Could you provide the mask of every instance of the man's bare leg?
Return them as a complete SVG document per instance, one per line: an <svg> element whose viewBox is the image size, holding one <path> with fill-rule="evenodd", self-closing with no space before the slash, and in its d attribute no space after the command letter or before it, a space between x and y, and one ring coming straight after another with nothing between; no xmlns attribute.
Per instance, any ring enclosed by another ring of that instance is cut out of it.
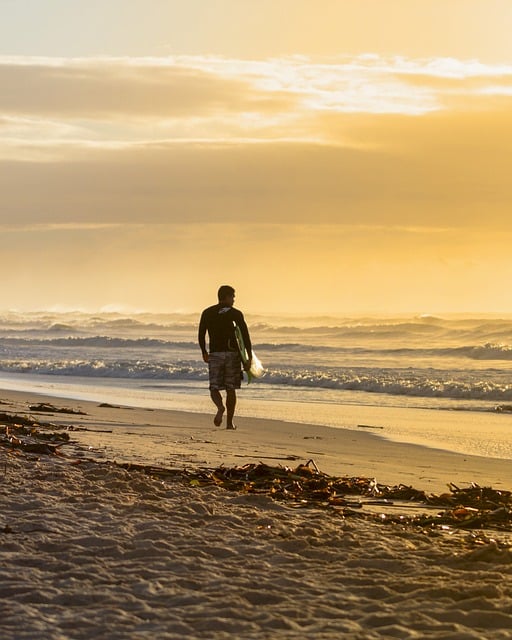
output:
<svg viewBox="0 0 512 640"><path fill-rule="evenodd" d="M222 423L223 416L225 409L221 393L217 389L212 389L210 392L211 398L218 410L214 418L214 422L215 426L220 426Z"/></svg>
<svg viewBox="0 0 512 640"><path fill-rule="evenodd" d="M233 421L235 411L236 403L236 392L233 388L233 390L227 390L226 395L227 420L227 429L237 429Z"/></svg>

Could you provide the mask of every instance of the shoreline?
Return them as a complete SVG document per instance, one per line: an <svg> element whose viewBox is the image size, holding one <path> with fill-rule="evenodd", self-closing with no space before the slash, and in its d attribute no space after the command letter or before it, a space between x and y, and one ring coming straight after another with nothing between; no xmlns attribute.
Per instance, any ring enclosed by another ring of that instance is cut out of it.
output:
<svg viewBox="0 0 512 640"><path fill-rule="evenodd" d="M411 405L389 402L390 397L386 394L381 398L372 395L372 402L368 402L369 396L364 392L343 392L336 400L318 401L302 396L299 390L290 398L286 394L267 398L265 392L251 388L242 390L237 409L237 418L255 418L323 427L360 431L364 428L389 440L443 450L470 456L507 460L512 460L512 442L510 438L512 414L505 412L471 410L463 407L451 407ZM31 377L21 373L18 377L0 375L0 389L26 392L79 401L106 402L117 405L151 409L159 409L196 414L211 414L212 404L205 385L189 389L179 386L175 389L170 385L137 384L133 386L125 381L105 381L95 384L87 377L70 380L64 377L44 376Z"/></svg>
<svg viewBox="0 0 512 640"><path fill-rule="evenodd" d="M402 484L431 493L443 493L450 482L464 487L472 483L507 490L512 489L512 460L466 455L420 445L392 441L370 428L348 429L245 417L238 418L238 430L231 431L213 425L213 414L110 405L102 408L99 402L70 399L53 395L0 389L0 410L29 413L29 404L45 403L84 411L86 415L56 413L38 414L39 419L59 425L68 424L87 427L91 431L74 431L73 438L99 458L130 462L156 464L169 467L199 467L236 466L259 461L272 465L292 466L312 459L321 471L333 476L356 476L376 478L381 484L394 485Z"/></svg>

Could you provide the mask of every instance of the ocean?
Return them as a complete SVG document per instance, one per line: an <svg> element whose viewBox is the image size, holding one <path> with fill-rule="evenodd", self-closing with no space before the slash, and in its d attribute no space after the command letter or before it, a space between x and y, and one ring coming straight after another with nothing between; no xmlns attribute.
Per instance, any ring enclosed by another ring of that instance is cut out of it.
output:
<svg viewBox="0 0 512 640"><path fill-rule="evenodd" d="M245 314L256 352L266 368L265 377L249 385L242 383L237 414L354 429L372 429L378 436L466 453L512 459L512 317L423 316L353 317L317 316L304 317ZM22 312L0 313L0 388L36 391L56 396L205 413L214 410L208 395L207 367L203 364L196 337L199 314L153 314Z"/></svg>

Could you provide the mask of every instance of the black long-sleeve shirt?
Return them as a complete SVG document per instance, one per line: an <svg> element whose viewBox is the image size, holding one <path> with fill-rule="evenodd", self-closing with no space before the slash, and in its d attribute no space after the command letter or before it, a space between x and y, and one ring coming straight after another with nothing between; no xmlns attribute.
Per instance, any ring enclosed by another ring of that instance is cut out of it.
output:
<svg viewBox="0 0 512 640"><path fill-rule="evenodd" d="M248 355L252 355L252 347L248 329L242 312L233 307L229 307L222 304L216 304L204 310L201 316L198 333L198 337L199 345L203 353L212 352L238 351L234 330L234 323L240 327ZM206 332L208 332L209 340L209 349L206 348Z"/></svg>

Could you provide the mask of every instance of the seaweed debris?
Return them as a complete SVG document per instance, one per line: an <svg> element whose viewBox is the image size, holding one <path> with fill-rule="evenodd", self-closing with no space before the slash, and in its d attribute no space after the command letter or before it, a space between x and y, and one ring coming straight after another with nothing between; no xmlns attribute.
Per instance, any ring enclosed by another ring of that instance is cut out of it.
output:
<svg viewBox="0 0 512 640"><path fill-rule="evenodd" d="M42 431L40 429L51 425L43 425L30 419L19 416L12 416L12 420L5 421L2 414L0 417L0 445L15 450L20 450L27 453L33 453L51 455L61 455L60 448L63 444L68 443L70 438L67 432L50 432Z"/></svg>
<svg viewBox="0 0 512 640"><path fill-rule="evenodd" d="M15 414L0 413L0 446L19 452L47 455L65 455L59 450L63 445L72 443L68 432L81 431L112 432L92 429L84 427L76 427L72 425L58 425L38 421L33 418Z"/></svg>
<svg viewBox="0 0 512 640"><path fill-rule="evenodd" d="M80 410L68 408L60 408L48 403L37 403L29 406L30 411L46 413L61 413L75 415L87 415L86 413Z"/></svg>
<svg viewBox="0 0 512 640"><path fill-rule="evenodd" d="M345 518L367 518L383 524L417 527L426 533L461 530L481 532L488 530L512 532L512 492L473 484L463 489L450 482L447 492L436 496L403 484L390 486L379 483L373 478L354 476L330 476L320 471L313 459L295 467L271 466L261 462L232 467L202 468L168 468L151 465L96 460L82 457L79 463L104 464L117 466L129 472L140 472L162 480L183 482L193 487L217 487L242 494L265 496L273 500L282 502L293 508L314 508L327 510ZM65 444L72 443L68 432L77 430L96 431L85 427L61 426L39 422L29 417L0 413L0 445L11 452L63 456L77 463L73 456L67 456L59 449Z"/></svg>
<svg viewBox="0 0 512 640"><path fill-rule="evenodd" d="M196 488L214 486L238 493L265 496L294 508L323 508L347 518L352 517L366 518L385 524L417 527L429 534L438 531L469 530L481 531L487 529L512 532L512 492L480 486L474 483L467 488L460 488L452 483L448 485L449 492L438 495L425 492L403 484L390 486L378 483L375 478L341 476L330 476L320 471L312 459L294 468L283 466L270 466L261 462L232 467L221 466L214 469L169 469L128 463L116 464L130 471L139 471L163 479L183 480Z"/></svg>

